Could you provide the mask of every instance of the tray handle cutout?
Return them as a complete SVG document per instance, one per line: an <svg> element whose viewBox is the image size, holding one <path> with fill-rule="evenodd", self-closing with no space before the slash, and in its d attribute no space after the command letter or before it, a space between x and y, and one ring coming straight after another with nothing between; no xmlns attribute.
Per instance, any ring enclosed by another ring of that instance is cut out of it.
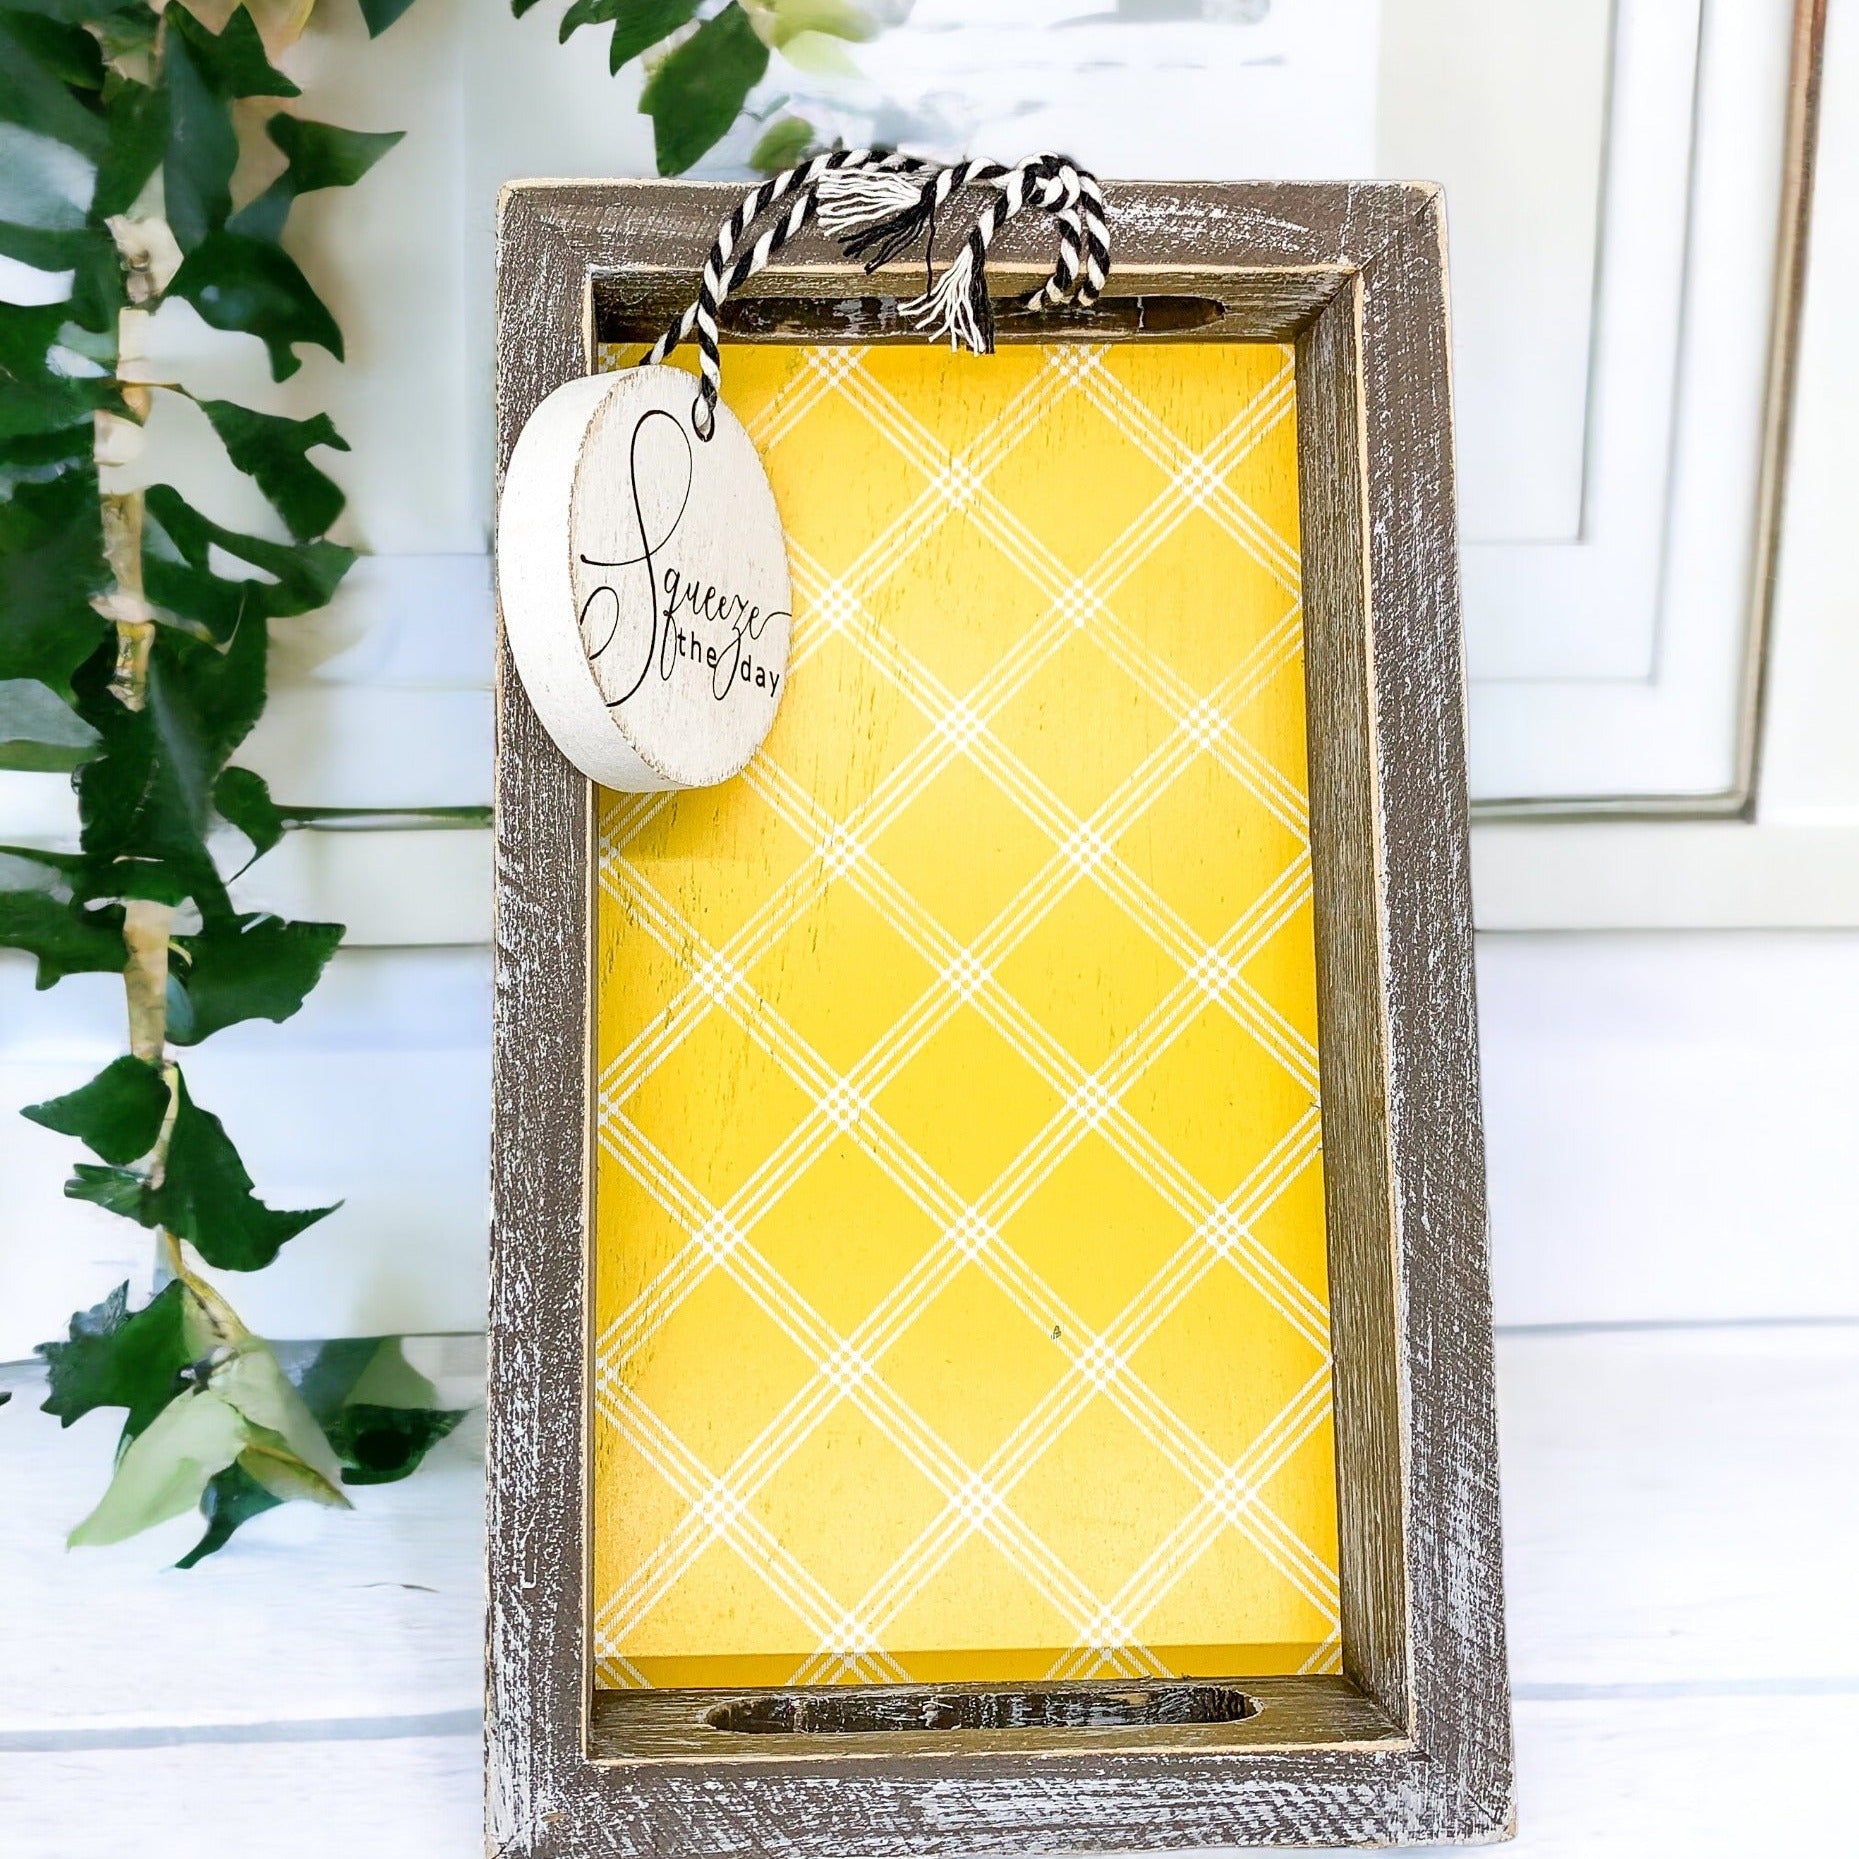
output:
<svg viewBox="0 0 1859 1859"><path fill-rule="evenodd" d="M715 1730L743 1735L920 1733L926 1731L1124 1729L1238 1722L1257 1714L1257 1702L1236 1688L1224 1685L1180 1683L1157 1686L1053 1690L1023 1689L896 1692L849 1687L773 1693L724 1701L705 1711L703 1721Z"/></svg>

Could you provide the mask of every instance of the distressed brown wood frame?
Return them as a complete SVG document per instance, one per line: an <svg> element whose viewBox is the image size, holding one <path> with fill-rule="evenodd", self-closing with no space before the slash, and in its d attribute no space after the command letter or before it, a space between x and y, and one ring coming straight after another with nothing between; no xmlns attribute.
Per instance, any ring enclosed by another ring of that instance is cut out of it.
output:
<svg viewBox="0 0 1859 1859"><path fill-rule="evenodd" d="M1343 1676L1233 1680L1258 1708L1240 1721L1108 1728L741 1734L704 1721L721 1697L787 1694L593 1693L588 1564L593 797L539 726L504 651L498 658L497 965L489 1424L488 1849L498 1855L878 1855L1136 1850L1229 1844L1314 1846L1502 1839L1512 1826L1511 1745L1502 1615L1483 1156L1476 1058L1442 200L1434 188L1402 184L1128 184L1109 188L1117 297L1093 317L1008 318L1004 337L1282 339L1295 343L1321 1058L1341 1531ZM632 183L530 183L506 191L499 220L497 419L500 468L529 412L552 387L590 368L593 342L651 330L685 300L734 187ZM765 340L898 340L894 301L920 287L914 266L866 275L809 234L734 307L735 334ZM1019 221L1000 237L991 265L998 294L1036 282L1045 252L1039 229Z"/></svg>

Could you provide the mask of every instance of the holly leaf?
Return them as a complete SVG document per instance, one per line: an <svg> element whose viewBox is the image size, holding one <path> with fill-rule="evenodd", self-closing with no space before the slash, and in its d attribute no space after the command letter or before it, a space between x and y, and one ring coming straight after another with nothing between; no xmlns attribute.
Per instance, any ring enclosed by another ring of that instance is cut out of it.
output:
<svg viewBox="0 0 1859 1859"><path fill-rule="evenodd" d="M191 896L209 916L229 911L224 885L207 850L212 782L262 708L267 640L262 622L238 627L225 649L159 627L151 648L146 703L130 711L108 692L105 667L88 665L78 681L81 713L104 738L104 751L77 772L82 847L86 860L84 887L90 896L153 896L172 902Z"/></svg>
<svg viewBox="0 0 1859 1859"><path fill-rule="evenodd" d="M34 679L62 694L70 689L71 674L98 649L107 628L89 602L106 584L96 473L80 468L45 482L22 482L0 504L0 626L0 679ZM11 396L0 392L0 405Z"/></svg>
<svg viewBox="0 0 1859 1859"><path fill-rule="evenodd" d="M269 640L261 609L235 628L225 646L188 636L170 625L157 628L150 656L146 703L141 710L129 711L109 693L107 661L86 664L77 681L80 712L105 738L105 752L87 764L76 776L82 819L83 891L89 898L143 896L174 903L192 897L209 919L231 913L225 889L206 847L214 781L263 710ZM274 602L278 591L260 582L255 592Z"/></svg>
<svg viewBox="0 0 1859 1859"><path fill-rule="evenodd" d="M337 1457L344 1485L388 1482L409 1475L438 1441L450 1433L464 1414L434 1409L432 1384L405 1362L398 1337L338 1339L322 1344L294 1379L296 1391ZM201 1539L177 1566L189 1567L223 1546L243 1523L284 1501L245 1468L254 1461L248 1453L210 1483L200 1504L208 1526Z"/></svg>
<svg viewBox="0 0 1859 1859"><path fill-rule="evenodd" d="M208 540L195 550L184 549L162 524L159 498L153 511L145 507L143 546L144 592L156 610L186 627L189 623L219 643L233 639L249 615L261 623L268 618L269 582L255 577L228 578L213 571Z"/></svg>
<svg viewBox="0 0 1859 1859"><path fill-rule="evenodd" d="M56 889L61 899L71 896L70 885L82 873L84 862L81 854L56 851L44 847L0 844L0 890L11 888ZM30 868L25 885L19 885L15 882L21 875L16 868L22 865Z"/></svg>
<svg viewBox="0 0 1859 1859"><path fill-rule="evenodd" d="M90 463L95 437L87 424L55 431L0 438L0 488L13 479L28 478L49 479L72 465L86 466Z"/></svg>
<svg viewBox="0 0 1859 1859"><path fill-rule="evenodd" d="M740 113L749 91L765 74L770 54L740 4L733 3L703 24L656 67L642 89L638 108L653 118L657 166L661 175L683 173L721 139Z"/></svg>
<svg viewBox="0 0 1859 1859"><path fill-rule="evenodd" d="M0 121L0 148L5 150L0 165L0 217L23 232L52 238L84 228L87 207L94 190L95 171L91 163L64 144L20 130L16 125Z"/></svg>
<svg viewBox="0 0 1859 1859"><path fill-rule="evenodd" d="M295 1013L315 985L344 933L338 924L288 921L268 914L234 915L211 924L195 935L176 938L169 972L168 1037L177 1045L193 1045L229 1025L254 1018L281 1022Z"/></svg>
<svg viewBox="0 0 1859 1859"><path fill-rule="evenodd" d="M766 127L749 155L749 165L759 173L774 174L797 164L814 145L816 133L812 124L800 117L789 114L778 117Z"/></svg>
<svg viewBox="0 0 1859 1859"><path fill-rule="evenodd" d="M98 226L81 225L67 229L44 229L0 220L0 255L39 270L74 273L69 296L58 308L75 325L98 334L110 330L125 300L120 255L109 232ZM107 381L100 386L113 399L116 391ZM0 460L12 450L0 446ZM6 415L0 415L0 424L9 423Z"/></svg>
<svg viewBox="0 0 1859 1859"><path fill-rule="evenodd" d="M573 0L559 24L558 42L565 43L574 32L585 26L611 23L625 10L637 11L641 5L650 6L658 4L660 0ZM517 4L512 10L519 18L527 7ZM691 0L691 12L695 10L696 0Z"/></svg>
<svg viewBox="0 0 1859 1859"><path fill-rule="evenodd" d="M250 1176L219 1119L194 1104L178 1071L175 1078L176 1107L160 1186L145 1190L143 1224L158 1224L191 1243L207 1263L215 1268L249 1271L268 1265L287 1241L337 1209L339 1203L307 1210L273 1210L255 1197Z"/></svg>
<svg viewBox="0 0 1859 1859"><path fill-rule="evenodd" d="M319 446L347 452L350 448L326 413L302 420L258 412L221 399L200 403L235 468L253 479L298 541L325 534L343 507L345 495L332 479L306 459L308 450Z"/></svg>
<svg viewBox="0 0 1859 1859"><path fill-rule="evenodd" d="M14 0L4 10L10 25L44 70L71 89L97 92L102 86L106 69L96 40L82 29L86 20L81 12L63 14Z"/></svg>
<svg viewBox="0 0 1859 1859"><path fill-rule="evenodd" d="M194 1104L177 1072L175 1113L160 1181L126 1167L78 1163L64 1188L67 1198L89 1202L147 1227L161 1227L190 1242L210 1266L247 1272L269 1264L289 1239L334 1211L340 1203L309 1210L273 1210L255 1197L250 1177L219 1119Z"/></svg>
<svg viewBox="0 0 1859 1859"><path fill-rule="evenodd" d="M330 1432L330 1440L343 1465L342 1480L348 1485L368 1485L395 1482L410 1475L433 1447L450 1434L466 1416L464 1410L441 1410L353 1403L342 1409Z"/></svg>
<svg viewBox="0 0 1859 1859"><path fill-rule="evenodd" d="M169 485L154 485L146 492L146 508L182 561L198 575L208 573L214 546L274 578L271 582L249 583L215 576L222 586L236 589L245 603L268 618L293 616L325 606L356 559L356 552L325 540L280 543L242 533L216 523L192 507ZM173 577L159 583L170 587Z"/></svg>
<svg viewBox="0 0 1859 1859"><path fill-rule="evenodd" d="M130 1440L101 1503L68 1539L73 1546L115 1542L174 1516L199 1501L208 1518L208 1532L186 1559L188 1566L221 1545L242 1521L270 1506L257 1492L276 1502L295 1497L344 1508L350 1504L340 1485L341 1466L324 1434L264 1343L247 1335L228 1348L216 1348L204 1384L183 1385ZM235 1466L257 1491L224 1475Z"/></svg>
<svg viewBox="0 0 1859 1859"><path fill-rule="evenodd" d="M284 1502L247 1473L238 1460L210 1479L199 1504L208 1527L193 1547L174 1564L177 1569L188 1569L223 1547L244 1523Z"/></svg>
<svg viewBox="0 0 1859 1859"><path fill-rule="evenodd" d="M343 1481L348 1484L387 1483L409 1476L434 1445L451 1433L467 1411L437 1409L433 1384L407 1363L399 1337L374 1339L342 1339L323 1344L302 1375L298 1387L343 1464Z"/></svg>
<svg viewBox="0 0 1859 1859"><path fill-rule="evenodd" d="M210 61L213 38L184 6L175 6L162 67L166 145L162 162L164 215L182 252L188 252L225 224L231 210L230 184L238 159L238 137L228 99L215 82Z"/></svg>
<svg viewBox="0 0 1859 1859"><path fill-rule="evenodd" d="M0 219L0 254L36 269L52 271L74 268L84 245L98 238L96 230L80 224L50 227L31 224L20 218ZM68 316L70 306L61 302L57 307Z"/></svg>
<svg viewBox="0 0 1859 1859"><path fill-rule="evenodd" d="M103 95L109 140L98 167L91 207L92 218L99 222L130 210L160 163L170 138L170 97L168 91L147 86L112 72L105 82Z"/></svg>
<svg viewBox="0 0 1859 1859"><path fill-rule="evenodd" d="M238 137L231 106L235 99L258 96L295 98L299 88L270 65L255 23L244 6L235 10L217 36L183 5L173 8L162 66L162 84L167 100L168 131L163 171L165 216L183 253L191 252L226 225L231 209L230 183L239 158Z"/></svg>
<svg viewBox="0 0 1859 1859"><path fill-rule="evenodd" d="M613 29L609 52L610 71L617 73L625 63L645 52L691 20L697 11L697 0L574 0L561 21L558 37L564 42L580 27L611 22Z"/></svg>
<svg viewBox="0 0 1859 1859"><path fill-rule="evenodd" d="M122 910L114 905L95 910L41 888L0 891L0 947L14 947L34 957L38 963L35 986L42 991L69 975L80 973L120 973L126 963Z"/></svg>
<svg viewBox="0 0 1859 1859"><path fill-rule="evenodd" d="M78 1163L64 1186L64 1197L95 1205L117 1216L131 1219L144 1226L156 1226L161 1218L151 1205L152 1191L146 1177L136 1170L125 1167Z"/></svg>
<svg viewBox="0 0 1859 1859"><path fill-rule="evenodd" d="M209 1387L185 1390L168 1403L129 1444L100 1503L66 1538L70 1547L109 1545L185 1512L199 1501L211 1479L237 1459L248 1443L250 1429L238 1409Z"/></svg>
<svg viewBox="0 0 1859 1859"><path fill-rule="evenodd" d="M297 1390L290 1384L271 1349L252 1338L212 1372L210 1386L239 1409L254 1430L249 1449L240 1462L256 1480L281 1498L302 1498L346 1508L347 1502L340 1490L341 1468L326 1436Z"/></svg>
<svg viewBox="0 0 1859 1859"><path fill-rule="evenodd" d="M66 702L43 683L34 679L0 679L0 769L36 772L70 772L99 752L102 738Z"/></svg>
<svg viewBox="0 0 1859 1859"><path fill-rule="evenodd" d="M243 834L253 846L253 862L274 847L281 838L284 830L283 817L270 796L268 786L261 776L246 768L230 767L221 772L214 785L213 806L219 816Z"/></svg>
<svg viewBox="0 0 1859 1859"><path fill-rule="evenodd" d="M609 51L609 74L616 74L629 61L645 52L688 22L696 14L695 0L636 0L630 5L623 1L615 20Z"/></svg>
<svg viewBox="0 0 1859 1859"><path fill-rule="evenodd" d="M76 20L97 36L106 62L128 59L151 48L160 31L160 16L148 0L33 0L34 4Z"/></svg>
<svg viewBox="0 0 1859 1859"><path fill-rule="evenodd" d="M261 35L250 11L243 5L234 10L217 36L183 5L168 23L187 45L206 80L218 96L227 99L262 96L294 99L301 94L299 87L270 64Z"/></svg>
<svg viewBox="0 0 1859 1859"><path fill-rule="evenodd" d="M96 1307L72 1316L66 1340L40 1345L38 1352L48 1365L48 1392L42 1410L58 1417L65 1428L98 1408L126 1408L125 1436L138 1435L180 1390L180 1374L200 1352L201 1335L189 1307L192 1294L177 1280L168 1284L146 1305L132 1314L128 1308L129 1285L125 1282Z"/></svg>
<svg viewBox="0 0 1859 1859"><path fill-rule="evenodd" d="M377 38L396 22L413 4L413 0L360 0L361 11L370 37ZM525 0L525 4L533 4L535 0Z"/></svg>
<svg viewBox="0 0 1859 1859"><path fill-rule="evenodd" d="M253 334L266 344L274 379L283 381L302 365L294 352L295 344L319 345L340 361L344 353L341 330L293 260L274 242L222 231L204 238L187 256L171 284L169 294L191 302L205 321L216 328Z"/></svg>
<svg viewBox="0 0 1859 1859"><path fill-rule="evenodd" d="M107 148L108 134L104 119L73 92L99 90L102 79L101 51L95 40L78 26L6 8L0 11L0 120L65 144L96 163Z"/></svg>
<svg viewBox="0 0 1859 1859"><path fill-rule="evenodd" d="M43 432L79 424L88 429L92 412L100 407L118 407L121 403L117 386L101 363L78 352L82 339L70 326L71 304L23 305L0 303L0 437ZM75 259L75 253L66 247L37 253L24 245L13 254L28 262L38 257ZM8 228L9 243L28 228Z"/></svg>
<svg viewBox="0 0 1859 1859"><path fill-rule="evenodd" d="M209 770L217 774L256 723L264 707L269 644L268 628L254 614L224 645L191 639L166 628L158 630L151 666L150 703L171 745L180 743L182 730ZM268 613L277 597L268 596L261 611Z"/></svg>
<svg viewBox="0 0 1859 1859"><path fill-rule="evenodd" d="M353 185L404 136L404 131L374 133L354 131L279 113L267 123L267 135L288 158L285 170L229 222L228 230L236 234L275 241L281 234L292 204L299 195L325 188Z"/></svg>
<svg viewBox="0 0 1859 1859"><path fill-rule="evenodd" d="M127 1164L153 1150L169 1106L170 1092L161 1067L127 1054L112 1062L89 1083L68 1094L24 1107L20 1114L39 1125L80 1140L106 1163Z"/></svg>

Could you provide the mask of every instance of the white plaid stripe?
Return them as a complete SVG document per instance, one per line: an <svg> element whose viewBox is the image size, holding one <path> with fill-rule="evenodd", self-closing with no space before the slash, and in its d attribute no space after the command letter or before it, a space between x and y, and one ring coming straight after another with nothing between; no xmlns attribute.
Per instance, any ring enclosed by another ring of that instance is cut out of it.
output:
<svg viewBox="0 0 1859 1859"><path fill-rule="evenodd" d="M725 1266L816 1361L831 1361L839 1345L829 1341L825 1326L805 1308L750 1247L733 1247L720 1255ZM1127 1309L1119 1337L1105 1346L1126 1353L1173 1307L1217 1256L1224 1256L1245 1270L1244 1262L1234 1256L1232 1241L1241 1209L1229 1207L1227 1220L1215 1224L1225 1243L1218 1249L1207 1248L1201 1268L1184 1270L1181 1253L1152 1283L1148 1299L1139 1298ZM892 1295L889 1310L882 1306L863 1328L872 1338L865 1348L874 1354L888 1345L941 1288L957 1263L932 1252ZM1001 1254L989 1274L1042 1328L1059 1327L1068 1335L1090 1336L1089 1329L1010 1253ZM1129 1378L1121 1377L1112 1392L1119 1395L1118 1405L1153 1438L1160 1427L1163 1441L1192 1458L1196 1442L1193 1433ZM1011 1479L1017 1479L1083 1403L1075 1398L1062 1408L1050 1401L1034 1413L992 1463L1007 1472L1009 1448L1020 1448L1011 1465ZM620 1139L643 1178L667 1182L673 1175L668 1165L622 1117L610 1120L602 1134ZM699 1200L685 1185L675 1185L668 1209L701 1233L735 1232L734 1225L703 1214ZM810 1411L798 1427L793 1412L780 1417L768 1432L784 1442L778 1456L763 1455L764 1476L771 1476L789 1448L810 1429L816 1416ZM996 1544L1022 1572L1034 1577L1045 1572L1027 1564L1026 1554L1056 1562L1050 1551L1028 1548L1022 1527L998 1534ZM1295 1175L1296 1169L1277 1171L1278 1179L1271 1181L1276 1151L1261 1167L1265 1181L1242 1211L1255 1217ZM975 1245L977 1220L973 1209L961 1209L950 1226L960 1238L956 1249L964 1256L981 1256ZM966 1531L951 1535L944 1531L940 1556L912 1558L919 1584L965 1539ZM914 1438L900 1439L886 1422L902 1408L900 1402L892 1407L868 1411L890 1437L911 1448L921 1447L920 1422L910 1415L907 1422ZM630 1350L611 1331L602 1352L602 1379L618 1372ZM904 1184L894 1165L901 1158L881 1147L873 1155ZM728 1476L733 1488L741 1490L750 1466L738 1466ZM933 1456L927 1463L913 1448L908 1456L935 1477ZM1300 1129L1314 1151L1314 1115ZM752 1257L754 1265L746 1278L731 1262ZM1276 1561L1280 1558L1272 1541L1261 1541L1260 1547ZM653 1300L654 1328L663 1315L664 1303ZM893 1613L909 1593L904 1592L884 1611ZM692 1557L709 1539L691 1539ZM822 1374L829 1384L840 1379L823 1365ZM864 1612L870 1616L877 1603L877 1596L869 1597ZM1272 1284L1254 1279L1255 1284L1269 1296ZM1250 1535L1247 1517L1232 1519ZM649 1341L649 1331L637 1338L634 1347ZM1085 1382L1102 1382L1102 1376L1085 1375ZM603 1634L613 1630L603 1614ZM900 1566L899 1579L911 1571ZM1089 1386L1078 1389L1088 1399ZM770 1014L765 1004L759 1014ZM1128 1379L1127 1393L1120 1385Z"/></svg>
<svg viewBox="0 0 1859 1859"><path fill-rule="evenodd" d="M1307 894L1301 858L1219 945L1207 945L1116 855L1112 841L1197 753L1210 753L1301 836L1302 796L1240 738L1231 715L1301 643L1296 607L1218 694L1195 694L1117 623L1105 595L1186 509L1223 507L1224 470L1290 405L1288 369L1200 456L1174 445L1168 489L1083 579L1068 576L989 494L985 477L1059 394L1083 383L1146 451L1166 454L1092 351L1061 349L962 457L953 461L864 374L858 351L821 351L756 422L757 440L770 445L828 391L842 392L923 467L927 487L839 578L797 560L797 646L840 632L927 713L931 733L848 821L832 822L770 761L752 766L752 784L817 853L723 949L709 950L620 855L665 797L623 803L609 818L601 874L635 921L688 967L691 978L667 1014L620 1055L601 1078L601 1138L694 1238L601 1339L601 1412L625 1412L691 1505L686 1524L600 1611L604 1659L703 1547L722 1537L804 1618L836 1676L869 1677L883 1623L977 1529L1053 1597L1098 1657L1129 1673L1159 1669L1135 1642L1141 1595L1096 1602L1013 1515L1006 1493L1083 1404L1099 1392L1112 1399L1203 1488L1202 1511L1245 1530L1308 1592L1312 1577L1334 1613L1334 1576L1277 1521L1129 1371L1129 1354L1205 1272L1223 1261L1241 1270L1319 1350L1327 1349L1326 1313L1250 1236L1239 1209L1215 1204L1122 1108L1119 1096L1207 1000L1217 1001L1314 1090L1315 1055L1247 985L1238 967ZM851 1397L944 1493L945 1515L855 1609L833 1606L748 1531L748 1502L833 1401ZM725 1475L696 1483L620 1372L692 1286L713 1269L726 1270L809 1355L817 1374ZM974 1261L1036 1321L1082 1340L1062 1384L982 1469L967 1468L882 1382L880 1356L957 1270ZM1195 1224L1193 1238L1108 1330L1096 1336L998 1239L999 1225L1089 1128L1103 1131ZM753 1223L842 1131L943 1226L944 1237L850 1339L836 1336L753 1247ZM978 1206L963 1204L872 1110L872 1098L962 1001L971 1002L1063 1096L1059 1112ZM816 1109L722 1209L708 1208L619 1109L633 1089L715 1007L742 1026L811 1097ZM932 962L937 981L848 1077L836 1076L749 987L746 973L831 882L848 881ZM998 985L993 970L1072 883L1095 881L1183 965L1183 980L1097 1073L1086 1075ZM966 754L1055 840L1055 857L969 949L956 946L869 855L870 842L955 754ZM1052 591L1053 612L963 698L946 691L873 624L856 591L893 572L934 525L959 509ZM1082 625L1177 723L1175 733L1089 820L1075 819L995 737L988 724L1070 629ZM1298 1172L1275 1153L1263 1162L1245 1216L1255 1218ZM1268 567L1296 552L1265 547L1242 521L1242 544ZM1314 1110L1298 1142L1314 1156Z"/></svg>

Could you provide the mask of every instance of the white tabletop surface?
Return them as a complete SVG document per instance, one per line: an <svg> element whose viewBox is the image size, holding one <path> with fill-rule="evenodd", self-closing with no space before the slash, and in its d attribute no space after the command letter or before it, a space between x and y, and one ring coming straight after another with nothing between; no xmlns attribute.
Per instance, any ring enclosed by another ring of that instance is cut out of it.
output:
<svg viewBox="0 0 1859 1859"><path fill-rule="evenodd" d="M1859 1728L1859 1325L1833 1322L1514 1330L1499 1336L1511 1637L1520 1769L1520 1859L1818 1859L1855 1850L1834 1779ZM59 1537L101 1484L112 1430L99 1418L66 1433L37 1411L37 1380L14 1370L15 1401L0 1415L0 1591L8 1596L0 1691L0 1842L11 1859L190 1859L211 1850L253 1859L466 1859L479 1851L480 1471L474 1427L409 1483L363 1492L352 1517L292 1507L257 1520L229 1550L188 1574L166 1567L194 1533L189 1519L118 1549L65 1554Z"/></svg>

